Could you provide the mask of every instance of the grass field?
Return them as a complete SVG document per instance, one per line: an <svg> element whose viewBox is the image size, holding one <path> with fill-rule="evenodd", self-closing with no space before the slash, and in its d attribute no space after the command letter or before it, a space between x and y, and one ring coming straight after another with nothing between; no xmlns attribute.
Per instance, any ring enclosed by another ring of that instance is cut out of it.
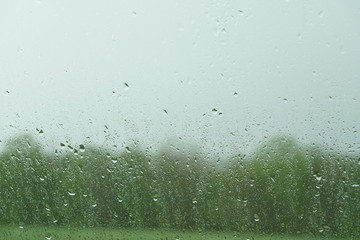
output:
<svg viewBox="0 0 360 240"><path fill-rule="evenodd" d="M86 228L64 227L23 226L0 226L0 239L9 240L41 240L39 239L50 240L66 239L73 240L109 240L113 239L120 240L141 240L175 240L198 239L206 239L210 240L225 239L258 240L310 240L320 239L325 240L329 240L352 239L350 238L336 238L318 237L302 235L266 235L246 233L206 231L189 231L161 229L123 229L106 227L102 228Z"/></svg>

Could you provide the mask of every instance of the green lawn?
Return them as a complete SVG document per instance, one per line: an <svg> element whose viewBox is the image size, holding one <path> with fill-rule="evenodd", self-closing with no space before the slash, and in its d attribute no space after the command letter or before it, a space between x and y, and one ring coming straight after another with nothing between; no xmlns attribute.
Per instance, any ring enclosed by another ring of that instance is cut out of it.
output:
<svg viewBox="0 0 360 240"><path fill-rule="evenodd" d="M55 240L59 239L90 240L106 240L110 239L127 240L133 239L160 240L201 239L213 240L218 239L264 240L277 240L281 239L286 240L296 240L305 239L309 240L322 239L336 240L343 239L351 239L349 238L331 238L307 236L275 235L267 235L251 234L228 232L202 231L188 231L160 229L123 229L106 227L108 228L85 228L61 227L23 226L25 227L11 226L0 226L0 239L9 240L33 240L48 239Z"/></svg>

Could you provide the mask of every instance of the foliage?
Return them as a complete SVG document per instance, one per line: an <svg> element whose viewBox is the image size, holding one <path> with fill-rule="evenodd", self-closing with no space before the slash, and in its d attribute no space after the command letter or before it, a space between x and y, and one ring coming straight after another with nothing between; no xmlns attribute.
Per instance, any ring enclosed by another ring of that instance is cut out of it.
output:
<svg viewBox="0 0 360 240"><path fill-rule="evenodd" d="M136 148L118 152L95 146L61 146L67 149L60 153L50 154L43 151L41 146L30 135L22 135L9 140L0 156L0 224L23 224L138 227L222 230L232 230L246 232L275 233L287 233L291 234L308 233L324 235L360 236L360 214L360 166L358 157L324 151L317 147L302 146L292 138L281 136L275 137L263 144L250 156L239 154L229 158L225 165L217 164L204 159L202 154L196 151L181 151L165 145L155 156L146 155L141 149Z"/></svg>

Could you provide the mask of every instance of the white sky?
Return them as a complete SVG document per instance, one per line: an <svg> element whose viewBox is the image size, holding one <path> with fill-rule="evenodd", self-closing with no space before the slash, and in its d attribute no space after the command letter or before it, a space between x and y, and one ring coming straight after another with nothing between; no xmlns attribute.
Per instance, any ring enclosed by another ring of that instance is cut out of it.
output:
<svg viewBox="0 0 360 240"><path fill-rule="evenodd" d="M0 0L0 145L9 137L22 132L32 133L49 148L55 148L67 140L72 144L89 143L126 146L136 139L141 146L155 148L167 139L181 139L186 143L194 143L216 152L229 152L231 148L244 153L250 150L266 137L279 133L290 134L307 143L314 142L360 152L360 1L349 1L207 1L159 1L30 1ZM43 130L44 134L38 135L36 128Z"/></svg>

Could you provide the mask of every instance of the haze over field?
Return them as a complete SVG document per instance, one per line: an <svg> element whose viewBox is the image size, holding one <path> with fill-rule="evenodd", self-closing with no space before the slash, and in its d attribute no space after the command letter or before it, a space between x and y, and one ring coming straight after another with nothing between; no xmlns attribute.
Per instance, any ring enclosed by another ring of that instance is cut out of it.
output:
<svg viewBox="0 0 360 240"><path fill-rule="evenodd" d="M66 141L73 144L88 143L125 146L135 139L143 146L153 150L167 138L203 145L205 149L222 154L239 148L245 152L250 151L267 137L280 133L295 135L302 142L309 143L313 142L342 149L348 153L360 151L360 71L358 65L360 61L360 3L356 1L317 1L313 3L297 1L260 2L248 1L133 1L129 2L117 1L76 1L0 1L0 110L0 147L8 137L24 132L34 134L51 149Z"/></svg>

